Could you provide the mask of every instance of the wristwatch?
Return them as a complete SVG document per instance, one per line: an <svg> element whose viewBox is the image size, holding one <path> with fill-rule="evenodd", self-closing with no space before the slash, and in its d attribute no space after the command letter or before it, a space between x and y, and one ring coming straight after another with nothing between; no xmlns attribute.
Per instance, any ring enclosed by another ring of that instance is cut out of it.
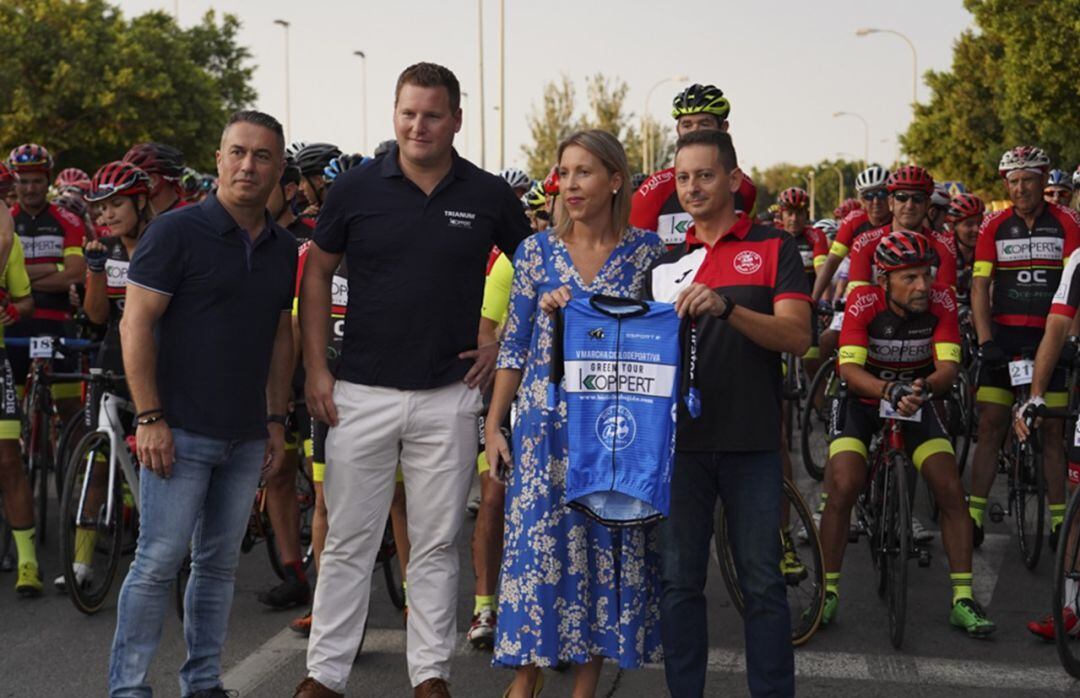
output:
<svg viewBox="0 0 1080 698"><path fill-rule="evenodd" d="M287 427L287 419L286 415L280 414L271 414L267 416L266 421L268 423L275 423L279 424L284 427Z"/></svg>
<svg viewBox="0 0 1080 698"><path fill-rule="evenodd" d="M724 301L725 307L722 313L717 316L719 320L727 320L732 313L736 305L732 298L728 295L724 294L720 296Z"/></svg>

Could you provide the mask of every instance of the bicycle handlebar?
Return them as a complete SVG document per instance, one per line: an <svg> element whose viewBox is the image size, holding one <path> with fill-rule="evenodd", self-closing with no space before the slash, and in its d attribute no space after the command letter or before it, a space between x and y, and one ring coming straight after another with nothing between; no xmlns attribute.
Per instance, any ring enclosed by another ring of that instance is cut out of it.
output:
<svg viewBox="0 0 1080 698"><path fill-rule="evenodd" d="M75 351L91 351L100 348L102 343L90 340L73 338L59 337L51 337L51 339L61 347ZM39 337L4 337L5 346L20 347L29 347L32 339Z"/></svg>

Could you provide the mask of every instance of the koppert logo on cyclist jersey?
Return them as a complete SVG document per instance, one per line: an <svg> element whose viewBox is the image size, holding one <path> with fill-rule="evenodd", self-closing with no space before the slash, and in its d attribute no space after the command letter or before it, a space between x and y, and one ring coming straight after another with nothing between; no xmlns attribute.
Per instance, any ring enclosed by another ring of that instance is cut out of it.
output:
<svg viewBox="0 0 1080 698"><path fill-rule="evenodd" d="M677 369L676 366L637 360L629 360L625 357L621 360L569 360L565 362L566 390L572 393L620 393L628 395L641 395L655 397L669 397L672 393ZM659 361L659 356L655 356L652 361Z"/></svg>

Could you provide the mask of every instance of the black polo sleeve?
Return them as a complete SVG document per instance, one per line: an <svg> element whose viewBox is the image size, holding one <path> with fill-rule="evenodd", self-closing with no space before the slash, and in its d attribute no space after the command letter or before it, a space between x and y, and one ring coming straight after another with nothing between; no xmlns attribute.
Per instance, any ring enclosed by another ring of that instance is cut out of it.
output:
<svg viewBox="0 0 1080 698"><path fill-rule="evenodd" d="M348 220L352 211L356 210L357 202L356 179L343 179L330 188L325 202L319 212L316 226L312 238L321 249L332 254L344 254L348 238Z"/></svg>
<svg viewBox="0 0 1080 698"><path fill-rule="evenodd" d="M187 212L178 212L161 218L151 223L140 239L129 266L127 279L128 283L159 293L171 296L176 292L185 274L185 263L187 258L183 247L184 233L176 224L179 219L186 219Z"/></svg>
<svg viewBox="0 0 1080 698"><path fill-rule="evenodd" d="M519 243L533 233L525 213L521 200L514 196L513 190L506 186L500 186L501 198L499 206L500 218L494 244L512 260Z"/></svg>
<svg viewBox="0 0 1080 698"><path fill-rule="evenodd" d="M781 300L790 299L804 300L811 303L809 283L798 247L798 243L795 237L790 235L784 235L780 245L773 299L774 303Z"/></svg>

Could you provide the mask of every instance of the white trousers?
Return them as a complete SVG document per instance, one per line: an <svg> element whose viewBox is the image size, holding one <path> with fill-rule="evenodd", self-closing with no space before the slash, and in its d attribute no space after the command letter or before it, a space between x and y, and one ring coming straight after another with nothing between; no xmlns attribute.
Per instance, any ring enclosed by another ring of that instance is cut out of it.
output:
<svg viewBox="0 0 1080 698"><path fill-rule="evenodd" d="M308 674L334 691L344 692L366 622L375 558L382 540L395 485L396 468L400 462L404 478L411 552L406 577L408 585L407 662L413 687L430 678L448 679L457 630L456 615L459 563L456 541L462 522L477 451L477 420L482 406L480 392L459 382L433 390L407 391L337 381L333 394L340 423L327 434L324 488L329 527L318 576L307 656Z"/></svg>

